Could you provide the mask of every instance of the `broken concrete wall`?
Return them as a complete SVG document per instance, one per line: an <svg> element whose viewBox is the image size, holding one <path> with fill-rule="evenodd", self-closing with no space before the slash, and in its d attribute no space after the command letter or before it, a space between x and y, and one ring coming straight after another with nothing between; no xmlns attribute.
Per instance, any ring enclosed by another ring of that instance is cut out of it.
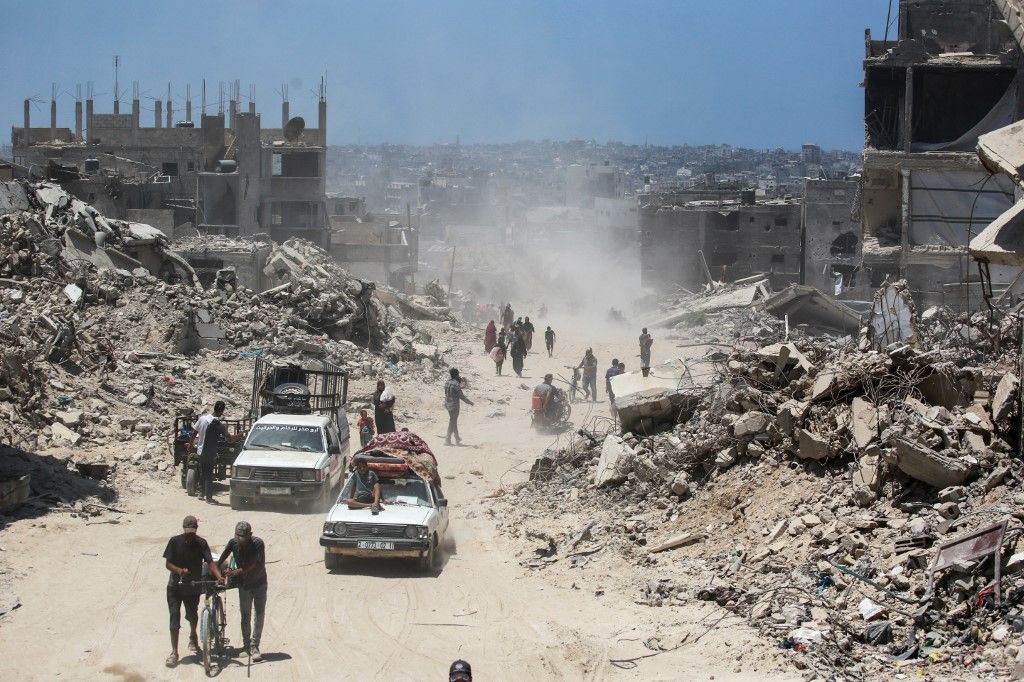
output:
<svg viewBox="0 0 1024 682"><path fill-rule="evenodd" d="M830 180L806 179L804 187L803 220L804 232L803 283L835 295L861 284L863 274L859 273L862 247L862 238L859 220L855 221L853 216L858 184L857 180Z"/></svg>

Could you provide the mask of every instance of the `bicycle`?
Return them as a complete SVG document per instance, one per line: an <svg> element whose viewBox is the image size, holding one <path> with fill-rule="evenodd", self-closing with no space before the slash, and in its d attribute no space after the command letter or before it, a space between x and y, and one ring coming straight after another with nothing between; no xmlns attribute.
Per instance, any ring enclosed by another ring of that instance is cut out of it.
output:
<svg viewBox="0 0 1024 682"><path fill-rule="evenodd" d="M199 634L205 672L208 677L212 676L223 667L228 641L226 634L227 621L225 601L221 594L230 587L218 581L210 580L195 581L192 585L202 587L204 594L204 605L199 617Z"/></svg>

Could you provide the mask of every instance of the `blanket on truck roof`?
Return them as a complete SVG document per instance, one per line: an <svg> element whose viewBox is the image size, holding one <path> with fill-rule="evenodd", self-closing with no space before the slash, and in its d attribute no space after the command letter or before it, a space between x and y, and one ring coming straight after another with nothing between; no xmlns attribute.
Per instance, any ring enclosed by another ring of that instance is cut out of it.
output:
<svg viewBox="0 0 1024 682"><path fill-rule="evenodd" d="M375 435L366 446L355 453L356 456L363 454L371 456L376 454L398 458L404 461L415 474L439 487L441 483L438 471L436 458L423 439L411 432L393 432Z"/></svg>

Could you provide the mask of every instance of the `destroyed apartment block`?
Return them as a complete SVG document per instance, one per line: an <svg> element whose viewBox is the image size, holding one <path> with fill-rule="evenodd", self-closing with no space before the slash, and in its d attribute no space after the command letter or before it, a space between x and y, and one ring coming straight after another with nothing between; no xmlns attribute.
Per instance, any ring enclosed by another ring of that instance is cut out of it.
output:
<svg viewBox="0 0 1024 682"><path fill-rule="evenodd" d="M978 310L983 304L983 284L973 267L964 267L969 240L1014 204L1014 183L1005 176L990 176L974 151L981 137L1024 117L1021 50L991 0L968 0L953 4L936 0L900 0L896 40L874 40L868 31L865 36L865 144L860 211L863 223L863 266L870 286L878 287L886 280L904 279L921 310L940 304L955 310ZM1013 281L1014 269L994 264L984 288L1004 289Z"/></svg>
<svg viewBox="0 0 1024 682"><path fill-rule="evenodd" d="M214 114L200 113L198 121L192 118L192 99L186 101L182 119L175 120L173 106L168 102L166 123L158 113L152 126L143 125L140 114L139 84L135 83L130 113L120 113L117 100L112 114L96 113L92 96L87 96L84 119L76 109L76 131L53 130L57 103L51 105L51 128L32 128L27 100L24 124L11 130L14 162L26 167L61 170L50 174L76 196L84 197L106 215L125 219L131 214L148 222L173 224L173 238L179 230L196 229L203 233L237 237L266 232L277 242L300 236L326 247L328 231L326 204L326 95L323 87L319 88L317 128L307 129L301 116L281 121L281 128L263 128L252 91L247 112L240 110L241 93L237 81L232 84L228 112ZM162 99L155 100L159 113Z"/></svg>

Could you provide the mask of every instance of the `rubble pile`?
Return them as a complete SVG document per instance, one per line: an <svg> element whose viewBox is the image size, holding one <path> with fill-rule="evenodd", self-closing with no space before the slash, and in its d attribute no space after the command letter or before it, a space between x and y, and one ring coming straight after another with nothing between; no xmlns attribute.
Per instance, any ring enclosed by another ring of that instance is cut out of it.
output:
<svg viewBox="0 0 1024 682"><path fill-rule="evenodd" d="M301 362L319 358L348 370L353 377L414 370L428 382L437 376L443 361L431 335L376 298L373 286L350 276L319 248L307 242L293 241L274 246L265 273L276 279L269 291L255 292L221 278L204 290L186 262L171 250L160 232L144 225L107 219L52 184L0 183L7 212L0 217L0 440L27 449L68 448L76 459L116 458L164 472L169 464L155 455L167 448L162 439L173 415L203 410L220 397L236 412L247 408L251 385L251 360L259 355ZM95 448L144 439L146 449L132 453L126 448Z"/></svg>
<svg viewBox="0 0 1024 682"><path fill-rule="evenodd" d="M706 600L744 618L785 652L794 666L826 678L868 679L906 665L945 675L1024 672L1024 542L1024 495L1016 485L1024 478L1024 464L1017 455L1020 436L1020 319L957 319L935 310L900 340L879 348L877 338L791 336L792 340L751 348L749 332L716 360L718 379L707 383L700 405L664 430L604 434L587 424L561 449L547 451L534 466L530 481L501 499L505 531L542 542L522 560L533 569L607 567L623 560L636 567L627 585L638 601L655 607ZM562 536L538 528L537 508L551 509ZM967 345L957 328L987 329L987 338ZM772 328L765 315L747 309L733 314ZM585 543L577 537L580 523L587 522Z"/></svg>

